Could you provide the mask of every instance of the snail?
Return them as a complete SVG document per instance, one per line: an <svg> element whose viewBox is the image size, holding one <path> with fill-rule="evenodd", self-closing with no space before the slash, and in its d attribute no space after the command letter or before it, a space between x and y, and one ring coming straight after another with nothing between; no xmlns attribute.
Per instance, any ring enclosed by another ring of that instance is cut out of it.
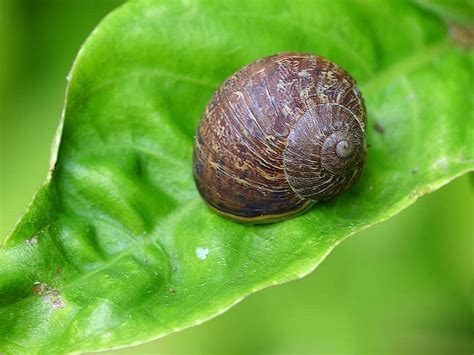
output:
<svg viewBox="0 0 474 355"><path fill-rule="evenodd" d="M325 201L346 191L359 179L365 166L366 156L365 132L367 123L364 101L354 79L338 65L320 56L301 52L286 52L262 58L240 69L226 80L213 95L206 108L199 123L194 140L193 161L193 174L198 191L209 206L220 214L236 221L252 223L274 222L295 216L307 210L317 201Z"/></svg>

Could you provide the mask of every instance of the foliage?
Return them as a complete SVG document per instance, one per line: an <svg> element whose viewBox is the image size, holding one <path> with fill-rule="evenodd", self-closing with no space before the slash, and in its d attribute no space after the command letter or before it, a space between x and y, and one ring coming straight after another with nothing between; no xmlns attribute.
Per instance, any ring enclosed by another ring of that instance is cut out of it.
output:
<svg viewBox="0 0 474 355"><path fill-rule="evenodd" d="M410 205L420 196L473 169L472 127L466 119L472 111L472 53L450 41L443 20L411 4L395 1L372 4L368 2L333 2L251 1L165 3L147 0L130 2L111 14L96 28L78 54L70 74L63 119L49 177L0 252L0 349L7 351L84 351L118 347L143 342L202 322L222 312L257 290L302 277L312 271L339 242L357 231L384 220ZM303 216L280 223L261 226L247 226L228 221L208 210L196 192L191 174L192 138L198 119L210 95L224 78L245 64L264 55L287 50L307 51L324 55L348 70L357 80L366 101L369 118L369 161L362 180L348 193L332 202L319 204Z"/></svg>

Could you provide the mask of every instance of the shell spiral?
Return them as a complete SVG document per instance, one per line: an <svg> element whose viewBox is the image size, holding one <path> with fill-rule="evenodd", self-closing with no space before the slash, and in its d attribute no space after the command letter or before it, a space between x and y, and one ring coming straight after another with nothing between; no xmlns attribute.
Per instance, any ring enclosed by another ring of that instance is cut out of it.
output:
<svg viewBox="0 0 474 355"><path fill-rule="evenodd" d="M213 95L205 110L196 132L193 159L193 173L198 190L208 205L221 214L236 220L253 223L270 222L295 215L305 210L317 201L329 199L346 191L362 174L366 158L365 136L366 114L363 99L353 78L336 64L322 57L306 53L281 53L255 61L238 71L226 80Z"/></svg>

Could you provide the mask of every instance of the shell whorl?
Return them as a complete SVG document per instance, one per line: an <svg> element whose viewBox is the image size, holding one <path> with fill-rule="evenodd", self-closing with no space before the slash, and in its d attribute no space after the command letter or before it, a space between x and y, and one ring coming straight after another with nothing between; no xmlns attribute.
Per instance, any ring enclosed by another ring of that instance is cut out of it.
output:
<svg viewBox="0 0 474 355"><path fill-rule="evenodd" d="M321 104L307 110L296 123L288 137L288 142L284 154L284 166L289 184L294 191L304 199L317 200L325 200L342 193L350 187L353 181L359 177L363 169L365 160L365 152L364 131L356 116L350 110L339 104Z"/></svg>
<svg viewBox="0 0 474 355"><path fill-rule="evenodd" d="M352 163L357 159L365 159L364 133L366 124L366 116L363 100L353 78L336 64L324 58L307 53L282 53L255 61L236 72L225 81L214 94L207 106L196 132L193 159L193 174L200 194L209 205L220 213L238 220L257 223L276 220L299 213L316 201L344 191L357 179L363 169L363 162ZM315 188L322 183L324 191L317 193ZM315 183L314 188L306 186L309 181ZM297 172L301 168L310 172ZM314 158L318 154L322 154L320 159Z"/></svg>

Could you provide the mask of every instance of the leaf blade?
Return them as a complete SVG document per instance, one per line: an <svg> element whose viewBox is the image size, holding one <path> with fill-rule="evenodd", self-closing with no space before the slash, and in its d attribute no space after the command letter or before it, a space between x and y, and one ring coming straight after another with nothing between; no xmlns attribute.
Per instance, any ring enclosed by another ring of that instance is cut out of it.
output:
<svg viewBox="0 0 474 355"><path fill-rule="evenodd" d="M65 120L56 168L0 254L1 270L11 270L12 274L0 273L0 293L6 321L0 327L0 343L6 349L53 349L57 351L81 351L102 349L139 343L196 324L226 310L247 295L265 287L299 278L312 271L340 241L361 229L385 220L428 192L473 169L473 153L468 141L472 132L463 115L469 107L459 110L469 98L472 75L467 69L473 57L450 44L441 22L423 16L413 7L395 2L373 8L367 3L328 3L325 13L314 16L311 4L259 2L257 10L252 2L225 5L209 2L168 5L149 0L129 3L108 17L93 33L80 52L72 70L65 112ZM265 226L243 226L220 218L208 210L198 196L190 172L192 134L198 118L210 94L225 77L244 64L266 54L287 49L306 50L326 55L348 69L361 82L369 113L369 164L363 179L349 193L336 200L318 206L300 218ZM407 14L397 23L373 16L402 11ZM417 34L411 41L393 34L409 27ZM330 32L326 28L336 12L341 29ZM360 52L345 39L349 31L354 42L364 44ZM449 95L444 94L443 77L454 78L455 85L447 83ZM373 130L373 121L384 127L383 135ZM380 29L390 27L380 42ZM310 40L316 35L326 39L316 43ZM34 292L35 282L43 285L40 291ZM275 32L267 31L269 24L277 28ZM197 250L207 249L204 258ZM438 90L426 90L428 84ZM354 14L356 5L363 9ZM210 40L204 46L201 38Z"/></svg>

